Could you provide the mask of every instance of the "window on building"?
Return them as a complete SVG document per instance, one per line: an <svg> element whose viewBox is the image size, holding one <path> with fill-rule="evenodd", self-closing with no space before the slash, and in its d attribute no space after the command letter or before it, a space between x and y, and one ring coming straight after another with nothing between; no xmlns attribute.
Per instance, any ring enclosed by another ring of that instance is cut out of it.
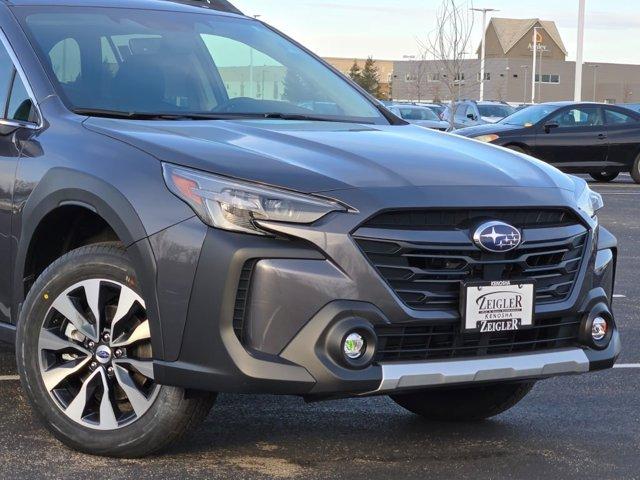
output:
<svg viewBox="0 0 640 480"><path fill-rule="evenodd" d="M405 77L405 82L409 82L408 83L417 81L417 75L413 74L407 73Z"/></svg>
<svg viewBox="0 0 640 480"><path fill-rule="evenodd" d="M430 82L436 82L440 81L440 73L428 73L427 76L427 81Z"/></svg>
<svg viewBox="0 0 640 480"><path fill-rule="evenodd" d="M559 84L560 82L560 76L556 74L536 74L535 79L536 77L536 82L548 84Z"/></svg>
<svg viewBox="0 0 640 480"><path fill-rule="evenodd" d="M490 81L491 79L491 73L489 72L485 72L484 77L484 81ZM480 81L481 77L481 73L479 71L477 74L477 81Z"/></svg>

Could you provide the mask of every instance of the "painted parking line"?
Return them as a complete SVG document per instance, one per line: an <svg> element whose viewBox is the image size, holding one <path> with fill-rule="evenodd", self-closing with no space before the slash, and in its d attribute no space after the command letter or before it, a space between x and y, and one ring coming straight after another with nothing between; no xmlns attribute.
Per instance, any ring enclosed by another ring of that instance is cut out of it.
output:
<svg viewBox="0 0 640 480"><path fill-rule="evenodd" d="M19 380L19 376L15 375L10 375L8 376L0 376L0 381L15 381Z"/></svg>
<svg viewBox="0 0 640 480"><path fill-rule="evenodd" d="M620 195L618 196L627 195L640 195L640 192L605 192L601 191L597 193L599 193L602 195Z"/></svg>
<svg viewBox="0 0 640 480"><path fill-rule="evenodd" d="M632 364L618 364L614 365L613 369L640 369L640 363L636 363Z"/></svg>
<svg viewBox="0 0 640 480"><path fill-rule="evenodd" d="M613 298L627 298L626 295L619 294L615 294L614 293Z"/></svg>

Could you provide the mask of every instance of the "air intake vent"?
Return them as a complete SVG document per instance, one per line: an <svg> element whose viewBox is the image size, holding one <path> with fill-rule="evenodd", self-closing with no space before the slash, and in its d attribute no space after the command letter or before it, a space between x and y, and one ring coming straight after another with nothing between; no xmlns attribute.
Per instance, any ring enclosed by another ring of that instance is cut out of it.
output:
<svg viewBox="0 0 640 480"><path fill-rule="evenodd" d="M408 230L441 230L466 229L472 224L484 220L502 221L521 229L562 227L578 223L576 216L570 211L562 209L446 209L432 210L427 209L423 210L405 210L384 212L367 221L362 227L373 228Z"/></svg>
<svg viewBox="0 0 640 480"><path fill-rule="evenodd" d="M241 272L236 298L234 311L233 326L236 335L240 342L244 344L245 325L248 312L248 304L250 297L250 293L251 281L255 266L259 260L253 259L245 263Z"/></svg>

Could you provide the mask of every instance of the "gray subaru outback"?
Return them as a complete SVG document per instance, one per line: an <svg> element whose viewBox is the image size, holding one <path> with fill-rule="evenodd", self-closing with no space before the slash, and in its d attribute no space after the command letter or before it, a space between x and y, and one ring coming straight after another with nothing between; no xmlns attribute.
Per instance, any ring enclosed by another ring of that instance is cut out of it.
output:
<svg viewBox="0 0 640 480"><path fill-rule="evenodd" d="M0 97L5 105L0 121L0 250L5 266L0 273L0 339L14 343L22 385L36 412L55 436L71 447L94 454L136 458L162 449L206 416L218 392L300 395L310 400L385 395L415 414L434 420L477 420L497 415L518 403L540 379L613 367L621 347L611 306L617 250L617 240L597 222L603 199L583 181L521 154L407 124L309 51L264 23L242 15L228 3L145 0L0 0Z"/></svg>

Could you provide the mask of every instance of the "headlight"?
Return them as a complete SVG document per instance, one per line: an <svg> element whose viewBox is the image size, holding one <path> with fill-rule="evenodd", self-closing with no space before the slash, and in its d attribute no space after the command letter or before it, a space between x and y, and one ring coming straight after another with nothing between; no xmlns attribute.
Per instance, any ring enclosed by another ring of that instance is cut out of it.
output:
<svg viewBox="0 0 640 480"><path fill-rule="evenodd" d="M303 224L311 224L333 211L346 211L345 207L337 203L326 200L264 186L234 180L216 175L203 173L169 164L163 164L163 172L166 184L173 193L190 205L203 222L213 227L227 230L262 235L268 234L255 224L255 220L262 220Z"/></svg>
<svg viewBox="0 0 640 480"><path fill-rule="evenodd" d="M578 208L587 213L590 217L594 217L598 211L604 207L604 202L602 196L598 193L592 190L587 186L586 186L581 194L578 198L577 202Z"/></svg>
<svg viewBox="0 0 640 480"><path fill-rule="evenodd" d="M488 143L492 142L500 138L499 135L493 134L489 134L487 135L483 135L476 137L474 137L474 139L481 142Z"/></svg>

